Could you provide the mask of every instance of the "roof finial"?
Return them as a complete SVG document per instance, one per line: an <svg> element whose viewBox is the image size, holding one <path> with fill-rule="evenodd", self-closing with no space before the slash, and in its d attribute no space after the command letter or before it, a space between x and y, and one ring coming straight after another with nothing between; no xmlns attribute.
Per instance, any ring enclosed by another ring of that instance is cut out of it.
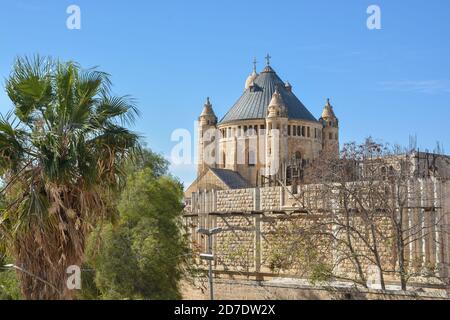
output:
<svg viewBox="0 0 450 320"><path fill-rule="evenodd" d="M278 95L279 91L279 84L276 84L275 87L275 93L277 93Z"/></svg>
<svg viewBox="0 0 450 320"><path fill-rule="evenodd" d="M268 53L266 57L265 56L267 66L270 66L270 59L272 58Z"/></svg>
<svg viewBox="0 0 450 320"><path fill-rule="evenodd" d="M285 88L286 88L288 92L292 92L292 86L289 82L288 80L285 84Z"/></svg>
<svg viewBox="0 0 450 320"><path fill-rule="evenodd" d="M206 101L206 105L211 105L210 101L210 97L207 97Z"/></svg>
<svg viewBox="0 0 450 320"><path fill-rule="evenodd" d="M257 66L257 61L256 56L253 61L253 70L256 74Z"/></svg>

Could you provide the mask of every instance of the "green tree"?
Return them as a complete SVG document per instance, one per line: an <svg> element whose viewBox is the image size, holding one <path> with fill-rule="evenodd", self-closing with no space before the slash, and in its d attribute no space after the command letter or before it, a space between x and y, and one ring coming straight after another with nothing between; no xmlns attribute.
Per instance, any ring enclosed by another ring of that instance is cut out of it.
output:
<svg viewBox="0 0 450 320"><path fill-rule="evenodd" d="M117 225L109 224L97 233L91 235L89 243L89 265L96 269L95 283L102 299L180 299L179 282L183 274L183 267L188 255L187 243L183 235L181 220L183 189L181 184L175 179L165 174L167 170L167 162L161 157L147 151L141 161L129 167L130 173L125 190L122 194L119 205L120 221Z"/></svg>
<svg viewBox="0 0 450 320"><path fill-rule="evenodd" d="M11 261L0 248L0 300L17 300L22 298L20 290L20 285L18 280L17 275L13 270L7 269L1 267L12 262Z"/></svg>
<svg viewBox="0 0 450 320"><path fill-rule="evenodd" d="M26 299L71 299L71 293L66 287L66 268L71 265L82 265L86 236L98 222L117 215L115 201L117 193L124 184L124 163L138 147L138 137L124 127L133 121L137 111L132 101L127 97L116 97L111 94L111 82L108 74L93 69L85 70L73 62L64 63L52 59L36 57L32 59L18 58L6 83L6 91L14 107L12 112L0 118L0 172L6 185L1 191L5 196L5 206L0 215L0 232L15 263L35 276L19 273L22 292ZM38 276L54 286L52 287L39 280Z"/></svg>

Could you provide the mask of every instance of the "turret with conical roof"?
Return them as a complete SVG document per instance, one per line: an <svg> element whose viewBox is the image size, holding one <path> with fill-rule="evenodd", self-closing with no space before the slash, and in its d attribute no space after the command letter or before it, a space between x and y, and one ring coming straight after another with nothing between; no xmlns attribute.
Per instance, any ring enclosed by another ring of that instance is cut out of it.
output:
<svg viewBox="0 0 450 320"><path fill-rule="evenodd" d="M266 164L273 169L286 161L288 153L288 138L287 133L288 119L288 115L285 103L282 96L279 91L279 85L277 85L267 108L268 112L266 120L266 126L268 129L266 137L266 145L269 146L266 150ZM272 172L271 175L276 172Z"/></svg>
<svg viewBox="0 0 450 320"><path fill-rule="evenodd" d="M334 112L329 98L327 102L324 107L321 118L319 120L323 126L322 134L323 152L324 152L333 157L339 157L339 121Z"/></svg>
<svg viewBox="0 0 450 320"><path fill-rule="evenodd" d="M208 97L205 103L201 114L198 119L199 121L198 130L199 134L198 153L198 175L200 175L209 167L216 167L216 162L214 148L211 150L211 154L208 153L208 146L213 143L216 143L217 139L215 139L216 132L217 118L215 114L209 97Z"/></svg>
<svg viewBox="0 0 450 320"><path fill-rule="evenodd" d="M321 119L332 120L337 120L337 119L334 113L333 108L330 103L330 99L328 97L327 102L322 113Z"/></svg>
<svg viewBox="0 0 450 320"><path fill-rule="evenodd" d="M287 118L287 116L286 107L282 97L278 90L278 86L277 86L275 91L272 96L272 98L269 104L268 109L268 113L267 117L270 118L275 118L279 117L283 118Z"/></svg>
<svg viewBox="0 0 450 320"><path fill-rule="evenodd" d="M200 125L216 125L217 123L217 118L212 107L212 105L208 96L202 112L199 118Z"/></svg>
<svg viewBox="0 0 450 320"><path fill-rule="evenodd" d="M245 85L245 90L246 90L254 86L254 82L258 75L257 71L256 70L256 59L254 59L253 66L253 70L252 72L246 80Z"/></svg>

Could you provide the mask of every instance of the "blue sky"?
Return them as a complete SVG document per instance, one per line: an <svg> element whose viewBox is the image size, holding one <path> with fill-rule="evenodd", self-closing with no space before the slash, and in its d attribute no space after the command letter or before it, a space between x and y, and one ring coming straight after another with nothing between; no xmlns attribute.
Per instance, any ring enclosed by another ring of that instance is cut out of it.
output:
<svg viewBox="0 0 450 320"><path fill-rule="evenodd" d="M359 141L370 135L385 142L407 144L409 135L417 135L420 148L433 150L438 140L450 152L450 46L448 39L450 32L450 2L446 0L380 0L252 1L191 1L11 0L0 3L0 75L2 82L0 92L0 112L5 112L12 107L3 90L4 81L16 56L38 54L78 61L85 67L97 66L111 74L116 95L130 94L138 100L142 115L135 127L153 150L168 156L175 143L170 140L172 130L179 128L194 130L194 122L201 111L206 96L210 96L216 113L220 119L242 93L245 80L251 70L253 57L257 57L261 70L266 53L271 53L273 67L281 78L290 82L296 94L315 116L319 117L326 99L330 97L340 120L342 141ZM382 30L367 30L367 7L372 4L379 4L382 14ZM82 30L66 29L67 7L73 3L81 8ZM172 166L172 172L187 184L195 178L195 166Z"/></svg>

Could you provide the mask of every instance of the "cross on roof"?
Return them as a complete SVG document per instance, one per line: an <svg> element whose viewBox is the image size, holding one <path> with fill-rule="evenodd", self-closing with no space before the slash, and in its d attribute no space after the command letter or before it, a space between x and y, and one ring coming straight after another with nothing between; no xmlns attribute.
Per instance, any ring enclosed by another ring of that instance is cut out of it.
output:
<svg viewBox="0 0 450 320"><path fill-rule="evenodd" d="M265 56L267 66L271 65L270 64L270 59L272 58L268 53L266 57Z"/></svg>
<svg viewBox="0 0 450 320"><path fill-rule="evenodd" d="M253 61L254 71L256 71L257 67L257 63L256 56Z"/></svg>

